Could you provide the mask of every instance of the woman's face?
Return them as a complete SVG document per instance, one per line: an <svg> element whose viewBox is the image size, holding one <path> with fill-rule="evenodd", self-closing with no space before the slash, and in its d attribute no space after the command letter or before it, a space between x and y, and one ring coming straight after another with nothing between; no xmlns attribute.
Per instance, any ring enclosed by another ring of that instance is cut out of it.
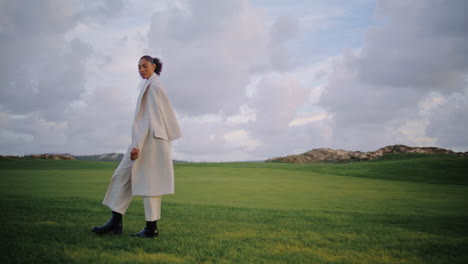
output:
<svg viewBox="0 0 468 264"><path fill-rule="evenodd" d="M145 59L140 59L139 64L138 62L138 67L140 75L143 79L148 79L153 73L155 71L156 65L151 62L150 62Z"/></svg>

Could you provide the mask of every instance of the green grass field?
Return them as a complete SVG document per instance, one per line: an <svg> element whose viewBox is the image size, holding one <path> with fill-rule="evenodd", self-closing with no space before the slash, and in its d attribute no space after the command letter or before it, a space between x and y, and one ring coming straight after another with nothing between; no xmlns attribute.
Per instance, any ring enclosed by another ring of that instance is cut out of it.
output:
<svg viewBox="0 0 468 264"><path fill-rule="evenodd" d="M176 194L163 197L162 219L158 222L160 237L153 239L132 238L128 235L139 230L145 225L142 199L136 196L124 219L124 233L120 236L98 236L90 231L92 226L104 224L111 214L101 203L116 163L81 161L26 160L0 162L0 206L2 223L0 228L1 250L0 263L251 263L468 263L468 158L424 155L385 156L377 161L340 164L324 164L302 165L267 163L201 163L175 164Z"/></svg>

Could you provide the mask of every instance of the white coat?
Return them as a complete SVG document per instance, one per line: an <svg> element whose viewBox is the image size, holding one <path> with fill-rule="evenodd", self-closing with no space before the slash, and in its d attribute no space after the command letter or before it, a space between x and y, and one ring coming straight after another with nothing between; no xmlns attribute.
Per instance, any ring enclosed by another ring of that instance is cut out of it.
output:
<svg viewBox="0 0 468 264"><path fill-rule="evenodd" d="M141 89L137 102L132 130L132 142L127 152L137 147L140 151L139 156L134 162L131 181L132 189L132 194L138 196L157 196L174 193L174 177L171 145L171 141L180 138L182 134L175 115L172 105L161 84L157 75L153 73L150 78L141 82L139 86Z"/></svg>

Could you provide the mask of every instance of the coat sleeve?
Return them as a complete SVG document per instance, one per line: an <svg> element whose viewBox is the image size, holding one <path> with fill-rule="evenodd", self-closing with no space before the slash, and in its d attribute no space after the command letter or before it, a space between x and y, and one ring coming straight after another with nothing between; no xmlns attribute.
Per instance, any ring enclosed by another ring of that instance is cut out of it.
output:
<svg viewBox="0 0 468 264"><path fill-rule="evenodd" d="M168 136L169 140L171 141L179 138L182 137L182 133L179 126L173 107L169 99L169 98L165 92L164 89L160 88L159 90L158 88L158 101L162 115L165 126Z"/></svg>
<svg viewBox="0 0 468 264"><path fill-rule="evenodd" d="M132 129L132 139L131 148L136 148L140 150L141 151L145 140L149 132L150 128L150 120L148 119L139 119L134 122Z"/></svg>
<svg viewBox="0 0 468 264"><path fill-rule="evenodd" d="M150 130L150 124L151 122L149 116L145 111L151 110L146 107L147 102L146 93L143 96L142 100L144 101L138 112L135 117L132 128L132 139L131 148L136 148L140 150L141 151L145 140Z"/></svg>
<svg viewBox="0 0 468 264"><path fill-rule="evenodd" d="M154 132L154 136L164 138L169 141L172 141L181 137L182 135L173 107L167 95L162 87L158 85L151 85L149 88L150 93L149 100L153 100L153 104L157 109L154 110L158 112L156 114L159 118L152 119L159 123L157 124L151 124Z"/></svg>

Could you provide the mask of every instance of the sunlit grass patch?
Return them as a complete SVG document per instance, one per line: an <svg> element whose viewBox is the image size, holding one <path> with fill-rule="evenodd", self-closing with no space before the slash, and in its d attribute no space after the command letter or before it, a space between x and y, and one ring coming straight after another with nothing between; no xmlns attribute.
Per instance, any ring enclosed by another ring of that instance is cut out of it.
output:
<svg viewBox="0 0 468 264"><path fill-rule="evenodd" d="M117 251L109 252L96 250L84 249L73 249L75 250L67 249L65 250L65 254L71 258L74 262L83 263L186 263L188 259L176 256L177 255L158 252L145 252L141 249L137 248L132 251Z"/></svg>

